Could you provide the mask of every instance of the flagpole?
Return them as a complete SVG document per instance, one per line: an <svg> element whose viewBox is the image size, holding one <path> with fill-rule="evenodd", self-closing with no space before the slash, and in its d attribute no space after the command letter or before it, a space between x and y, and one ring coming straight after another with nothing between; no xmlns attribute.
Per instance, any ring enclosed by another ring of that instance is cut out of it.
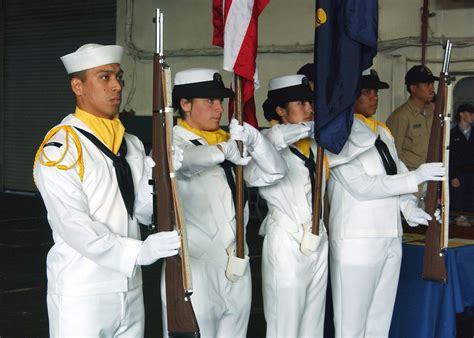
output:
<svg viewBox="0 0 474 338"><path fill-rule="evenodd" d="M236 257L244 259L244 244L245 240L244 235L244 191L243 166L235 166L236 186L236 203L235 207L236 221ZM234 74L235 94L235 98L234 102L235 106L234 113L234 117L239 121L239 125L243 125L243 115L242 113L243 109L242 78L241 76ZM240 153L243 154L243 145L241 141L237 141Z"/></svg>
<svg viewBox="0 0 474 338"><path fill-rule="evenodd" d="M319 236L319 229L322 210L322 198L321 200L322 192L322 185L323 163L324 151L322 147L318 145L317 149L315 176L315 188L313 198L313 210L312 215L313 213L312 226L312 234Z"/></svg>

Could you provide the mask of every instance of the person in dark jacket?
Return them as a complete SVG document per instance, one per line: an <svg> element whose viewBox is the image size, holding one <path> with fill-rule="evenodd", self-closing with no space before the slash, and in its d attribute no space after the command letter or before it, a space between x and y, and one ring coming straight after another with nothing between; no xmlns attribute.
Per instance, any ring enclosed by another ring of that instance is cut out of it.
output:
<svg viewBox="0 0 474 338"><path fill-rule="evenodd" d="M472 131L474 122L474 105L470 104L461 104L456 111L454 118L457 125L451 130L450 141L450 161L449 166L450 188L450 209L453 211L461 211L474 212L474 136Z"/></svg>

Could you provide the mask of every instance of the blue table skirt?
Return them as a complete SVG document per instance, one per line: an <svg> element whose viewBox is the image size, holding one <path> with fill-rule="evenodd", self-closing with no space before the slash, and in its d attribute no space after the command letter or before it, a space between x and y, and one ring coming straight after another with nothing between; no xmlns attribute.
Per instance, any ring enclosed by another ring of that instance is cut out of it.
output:
<svg viewBox="0 0 474 338"><path fill-rule="evenodd" d="M445 256L448 272L448 283L444 284L422 280L423 246L403 244L403 254L400 278L390 332L390 338L443 338L456 337L456 313L463 313L465 307L474 305L474 245L448 249Z"/></svg>

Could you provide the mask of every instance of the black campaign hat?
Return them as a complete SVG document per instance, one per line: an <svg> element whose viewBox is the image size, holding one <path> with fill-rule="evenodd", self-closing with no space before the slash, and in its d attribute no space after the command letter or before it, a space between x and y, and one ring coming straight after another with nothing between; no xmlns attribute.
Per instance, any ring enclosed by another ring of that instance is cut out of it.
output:
<svg viewBox="0 0 474 338"><path fill-rule="evenodd" d="M308 63L303 66L297 71L297 74L304 75L306 76L309 81L313 81L314 83L315 73L315 67L314 63Z"/></svg>
<svg viewBox="0 0 474 338"><path fill-rule="evenodd" d="M214 69L200 68L192 68L176 73L172 95L174 108L179 108L179 100L182 98L190 99L195 98L234 98L234 92L223 84L222 78L218 71Z"/></svg>
<svg viewBox="0 0 474 338"><path fill-rule="evenodd" d="M271 79L269 83L269 89L267 94L267 98L262 105L264 112L264 117L269 121L273 119L278 121L279 117L276 112L276 107L292 101L312 101L314 95L309 86L307 78L303 75L296 74L298 75L290 75L278 77Z"/></svg>
<svg viewBox="0 0 474 338"><path fill-rule="evenodd" d="M380 81L379 77L376 71L372 69L371 68L369 72L367 75L363 75L361 79L361 89L385 89L389 88L389 87L388 83Z"/></svg>
<svg viewBox="0 0 474 338"><path fill-rule="evenodd" d="M416 83L431 83L439 80L439 77L434 76L429 68L423 65L418 65L414 66L406 73L405 78L405 83L406 85L410 85Z"/></svg>

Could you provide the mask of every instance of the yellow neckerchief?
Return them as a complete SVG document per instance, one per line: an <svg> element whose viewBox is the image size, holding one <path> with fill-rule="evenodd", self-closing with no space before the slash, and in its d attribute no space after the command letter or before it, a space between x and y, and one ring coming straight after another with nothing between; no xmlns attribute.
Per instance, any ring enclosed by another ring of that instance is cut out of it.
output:
<svg viewBox="0 0 474 338"><path fill-rule="evenodd" d="M357 118L365 124L371 129L374 134L377 134L377 120L372 117L366 117L362 114L356 113L355 116Z"/></svg>
<svg viewBox="0 0 474 338"><path fill-rule="evenodd" d="M271 126L277 125L280 124L280 121L273 119L272 119L269 121Z"/></svg>
<svg viewBox="0 0 474 338"><path fill-rule="evenodd" d="M367 118L362 114L355 113L355 117L357 118L365 124L377 135L377 126L380 126L385 129L392 138L393 140L393 136L390 130L387 125L382 122L379 121L372 117Z"/></svg>
<svg viewBox="0 0 474 338"><path fill-rule="evenodd" d="M294 143L294 144L299 151L306 157L309 158L310 153L311 139L309 138L303 138L305 139L301 139Z"/></svg>
<svg viewBox="0 0 474 338"><path fill-rule="evenodd" d="M77 118L89 127L98 138L115 154L117 154L123 139L125 131L125 129L123 125L117 116L112 119L99 118L77 107L76 108L74 115Z"/></svg>
<svg viewBox="0 0 474 338"><path fill-rule="evenodd" d="M190 126L188 123L183 120L179 120L178 125L197 135L206 140L209 145L214 145L218 143L227 141L229 138L229 134L222 129L219 129L215 131L205 131L199 130Z"/></svg>
<svg viewBox="0 0 474 338"><path fill-rule="evenodd" d="M309 158L311 142L311 138L305 138L298 141L294 144L302 154ZM324 166L326 170L326 182L329 178L329 173L330 175L329 167L329 163L326 154L323 155ZM316 157L316 154L313 155Z"/></svg>

